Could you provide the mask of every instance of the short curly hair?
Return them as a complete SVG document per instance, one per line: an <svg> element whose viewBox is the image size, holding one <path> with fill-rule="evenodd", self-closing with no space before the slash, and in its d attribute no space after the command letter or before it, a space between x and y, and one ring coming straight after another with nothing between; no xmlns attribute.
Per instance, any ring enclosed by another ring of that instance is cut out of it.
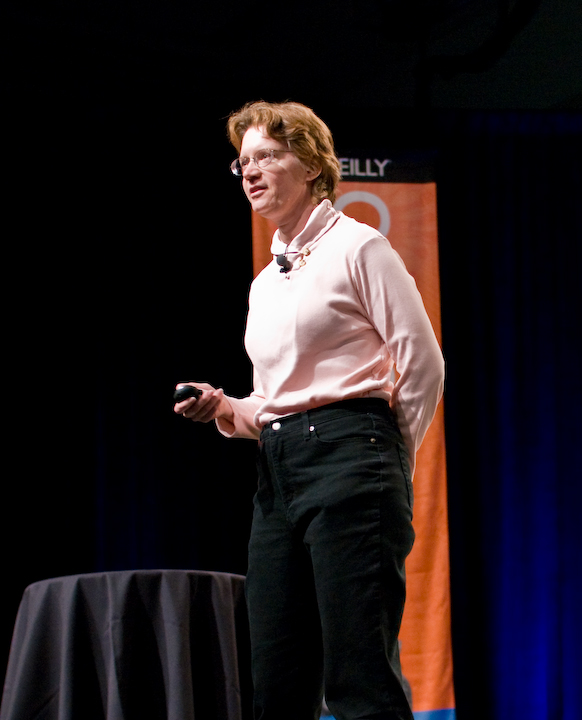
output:
<svg viewBox="0 0 582 720"><path fill-rule="evenodd" d="M286 143L300 161L308 167L315 165L321 167L321 173L312 184L312 195L316 205L327 197L333 204L341 175L339 162L335 152L332 135L326 124L309 108L299 103L293 102L274 103L263 101L249 102L239 110L230 115L227 128L230 141L237 151L240 152L243 136L250 127L263 128L271 138Z"/></svg>

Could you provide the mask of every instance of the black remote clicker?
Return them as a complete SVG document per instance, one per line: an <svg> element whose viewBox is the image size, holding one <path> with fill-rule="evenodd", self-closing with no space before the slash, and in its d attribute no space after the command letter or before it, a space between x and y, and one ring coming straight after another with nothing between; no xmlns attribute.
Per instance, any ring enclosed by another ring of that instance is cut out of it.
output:
<svg viewBox="0 0 582 720"><path fill-rule="evenodd" d="M191 385L182 385L177 388L174 392L173 399L176 404L192 397L197 398L202 394L202 390L198 388Z"/></svg>

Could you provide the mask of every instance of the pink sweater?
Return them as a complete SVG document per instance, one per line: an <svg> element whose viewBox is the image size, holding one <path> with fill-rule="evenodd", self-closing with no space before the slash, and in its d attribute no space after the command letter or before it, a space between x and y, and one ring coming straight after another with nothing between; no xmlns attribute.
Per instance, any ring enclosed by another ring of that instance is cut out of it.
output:
<svg viewBox="0 0 582 720"><path fill-rule="evenodd" d="M229 437L258 438L261 426L272 419L348 398L365 397L386 398L395 413L414 468L415 454L431 422L443 391L444 365L442 354L416 285L399 256L377 231L346 216L325 200L313 210L305 229L289 244L288 257L294 266L289 273L281 273L275 259L253 280L250 292L245 346L254 368L254 389L250 396L240 399L229 397L234 413L234 423L217 420L219 431ZM280 241L276 231L272 244L273 255L284 253L287 246ZM394 384L394 365L400 375Z"/></svg>

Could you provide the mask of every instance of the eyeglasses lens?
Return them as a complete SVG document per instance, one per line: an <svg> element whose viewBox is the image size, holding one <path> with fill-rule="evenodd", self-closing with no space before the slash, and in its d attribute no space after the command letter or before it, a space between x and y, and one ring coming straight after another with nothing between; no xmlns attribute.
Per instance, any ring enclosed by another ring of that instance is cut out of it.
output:
<svg viewBox="0 0 582 720"><path fill-rule="evenodd" d="M259 168L264 168L269 165L273 158L275 151L272 149L266 149L258 152L253 158L243 157L238 158L233 161L230 166L231 171L234 175L239 177L242 176L244 170L250 163L252 159Z"/></svg>

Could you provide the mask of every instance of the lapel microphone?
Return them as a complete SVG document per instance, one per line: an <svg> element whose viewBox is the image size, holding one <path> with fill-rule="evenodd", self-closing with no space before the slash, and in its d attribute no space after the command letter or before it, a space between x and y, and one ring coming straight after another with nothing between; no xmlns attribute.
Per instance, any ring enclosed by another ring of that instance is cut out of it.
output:
<svg viewBox="0 0 582 720"><path fill-rule="evenodd" d="M280 273L286 273L290 271L292 267L292 265L285 254L281 254L276 256L276 260L277 264L281 267Z"/></svg>
<svg viewBox="0 0 582 720"><path fill-rule="evenodd" d="M277 264L281 267L280 273L288 273L293 267L287 256L287 253L276 255L276 260ZM299 251L292 251L291 254L296 255L302 255L299 263L299 267L303 267L306 262L305 258L311 254L311 250L307 247L306 247Z"/></svg>

